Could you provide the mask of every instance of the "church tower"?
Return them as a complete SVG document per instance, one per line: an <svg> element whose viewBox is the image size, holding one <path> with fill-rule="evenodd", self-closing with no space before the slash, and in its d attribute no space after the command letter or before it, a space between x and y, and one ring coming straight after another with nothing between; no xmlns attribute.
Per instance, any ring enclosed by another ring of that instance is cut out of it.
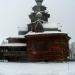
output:
<svg viewBox="0 0 75 75"><path fill-rule="evenodd" d="M49 15L47 11L46 13L46 7L42 5L43 0L35 0L37 5L36 5L32 8L33 12L29 15L29 17L31 20L31 25L30 23L28 28L30 32L31 29L31 31L36 32L43 32L44 30L42 25L44 22L48 22L48 18L50 17L50 13Z"/></svg>

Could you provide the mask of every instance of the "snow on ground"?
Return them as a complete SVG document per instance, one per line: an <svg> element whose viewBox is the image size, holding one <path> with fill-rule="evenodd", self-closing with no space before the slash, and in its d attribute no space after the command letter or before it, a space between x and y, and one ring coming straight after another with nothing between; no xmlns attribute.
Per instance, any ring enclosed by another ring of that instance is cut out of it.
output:
<svg viewBox="0 0 75 75"><path fill-rule="evenodd" d="M38 63L14 63L4 62L0 62L0 75L75 75L75 62L70 62L56 63L52 62L54 63L49 62L51 63L46 63L42 62Z"/></svg>

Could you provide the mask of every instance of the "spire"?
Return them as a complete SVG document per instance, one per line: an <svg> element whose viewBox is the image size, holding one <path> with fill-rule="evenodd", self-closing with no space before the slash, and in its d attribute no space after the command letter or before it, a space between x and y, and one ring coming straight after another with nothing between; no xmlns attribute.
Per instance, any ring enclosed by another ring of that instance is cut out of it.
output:
<svg viewBox="0 0 75 75"><path fill-rule="evenodd" d="M44 0L35 0L37 4L37 6L41 6L43 1Z"/></svg>
<svg viewBox="0 0 75 75"><path fill-rule="evenodd" d="M34 0L37 2L43 2L43 0Z"/></svg>

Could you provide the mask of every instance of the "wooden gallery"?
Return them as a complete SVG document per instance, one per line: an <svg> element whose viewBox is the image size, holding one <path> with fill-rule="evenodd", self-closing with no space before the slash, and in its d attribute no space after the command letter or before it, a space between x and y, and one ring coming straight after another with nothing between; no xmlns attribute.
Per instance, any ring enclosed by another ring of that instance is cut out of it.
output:
<svg viewBox="0 0 75 75"><path fill-rule="evenodd" d="M49 15L47 11L46 13L46 7L42 5L43 0L34 0L36 1L36 5L32 8L33 12L29 15L30 20L31 18L31 22L32 23L28 24L28 29L26 30L21 30L18 32L18 36L13 37L9 37L5 40L9 40L8 41L7 43L3 43L0 47L0 60L14 61L25 62L37 62L46 61L44 62L53 61L64 61L68 60L69 54L69 40L70 38L67 33L62 32L57 25L58 24L53 23L49 23L48 20L49 16L50 18L50 13Z"/></svg>

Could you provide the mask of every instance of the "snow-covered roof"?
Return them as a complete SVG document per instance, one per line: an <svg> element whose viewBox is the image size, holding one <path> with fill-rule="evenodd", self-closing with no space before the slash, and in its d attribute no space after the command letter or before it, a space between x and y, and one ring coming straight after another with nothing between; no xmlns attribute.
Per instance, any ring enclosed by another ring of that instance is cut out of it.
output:
<svg viewBox="0 0 75 75"><path fill-rule="evenodd" d="M15 35L17 36L7 37L10 38L25 38L24 35Z"/></svg>
<svg viewBox="0 0 75 75"><path fill-rule="evenodd" d="M58 25L56 23L52 23L46 22L48 23L43 23L43 27L46 28L58 28Z"/></svg>
<svg viewBox="0 0 75 75"><path fill-rule="evenodd" d="M26 34L27 35L34 35L45 34L56 34L57 33L58 34L63 33L67 34L65 32L55 31L50 31L38 32L33 32L31 31Z"/></svg>
<svg viewBox="0 0 75 75"><path fill-rule="evenodd" d="M6 47L11 46L13 47L18 46L26 46L28 44L22 43L9 43L5 44L0 45L4 47L5 45L5 47L8 46Z"/></svg>

